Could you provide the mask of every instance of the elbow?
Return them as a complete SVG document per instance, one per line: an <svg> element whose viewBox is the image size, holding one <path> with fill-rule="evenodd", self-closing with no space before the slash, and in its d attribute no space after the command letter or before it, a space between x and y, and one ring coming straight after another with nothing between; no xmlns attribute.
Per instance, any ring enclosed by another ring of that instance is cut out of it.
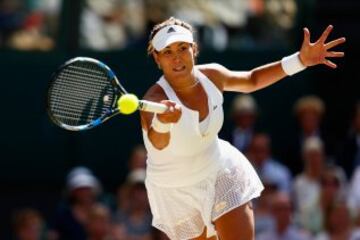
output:
<svg viewBox="0 0 360 240"><path fill-rule="evenodd" d="M168 142L166 143L160 143L155 141L151 141L152 144L156 149L161 151L162 150L166 148L169 144Z"/></svg>
<svg viewBox="0 0 360 240"><path fill-rule="evenodd" d="M249 90L245 93L250 93L255 91L259 89L260 88L259 84L260 80L259 82L259 77L256 71L254 70L252 70L249 75L249 88L246 90Z"/></svg>
<svg viewBox="0 0 360 240"><path fill-rule="evenodd" d="M158 150L162 150L166 148L169 144L170 140L170 134L168 133L165 134L157 133L152 130L151 129L148 133L148 137L150 141L154 148L155 148Z"/></svg>
<svg viewBox="0 0 360 240"><path fill-rule="evenodd" d="M250 88L245 88L241 90L241 92L247 94L251 93L255 91L254 89L249 87Z"/></svg>

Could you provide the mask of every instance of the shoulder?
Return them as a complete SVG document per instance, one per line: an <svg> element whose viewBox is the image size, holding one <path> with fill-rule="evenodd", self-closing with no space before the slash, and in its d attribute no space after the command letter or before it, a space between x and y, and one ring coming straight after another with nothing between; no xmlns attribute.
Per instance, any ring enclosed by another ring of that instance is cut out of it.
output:
<svg viewBox="0 0 360 240"><path fill-rule="evenodd" d="M151 87L150 87L143 97L144 100L152 101L155 102L159 102L163 100L167 100L168 99L163 89L157 84L155 84ZM153 117L153 113L150 112L140 111L141 120L141 124L143 128L143 129L148 130L151 123L151 121Z"/></svg>
<svg viewBox="0 0 360 240"><path fill-rule="evenodd" d="M223 91L224 87L224 79L228 76L230 72L229 69L228 69L222 65L217 63L208 63L210 64L206 64L198 65L196 66L198 70L202 73L218 87L220 91Z"/></svg>
<svg viewBox="0 0 360 240"><path fill-rule="evenodd" d="M297 175L294 180L294 186L297 188L304 184L305 183L305 179L303 175L301 174L299 175Z"/></svg>
<svg viewBox="0 0 360 240"><path fill-rule="evenodd" d="M278 160L276 159L272 159L270 160L274 168L280 172L287 175L290 175L290 173L289 169Z"/></svg>
<svg viewBox="0 0 360 240"><path fill-rule="evenodd" d="M160 85L156 84L155 84L151 87L150 87L143 97L143 99L151 101L159 102L163 100L167 99L167 97L164 91Z"/></svg>
<svg viewBox="0 0 360 240"><path fill-rule="evenodd" d="M318 234L315 238L315 240L328 240L329 238L329 237L326 233L322 232Z"/></svg>
<svg viewBox="0 0 360 240"><path fill-rule="evenodd" d="M205 74L210 74L219 75L225 73L223 72L230 71L227 68L220 64L216 63L210 63L206 64L196 65L196 66L199 70Z"/></svg>
<svg viewBox="0 0 360 240"><path fill-rule="evenodd" d="M351 235L351 239L360 239L360 228L355 228L352 233Z"/></svg>

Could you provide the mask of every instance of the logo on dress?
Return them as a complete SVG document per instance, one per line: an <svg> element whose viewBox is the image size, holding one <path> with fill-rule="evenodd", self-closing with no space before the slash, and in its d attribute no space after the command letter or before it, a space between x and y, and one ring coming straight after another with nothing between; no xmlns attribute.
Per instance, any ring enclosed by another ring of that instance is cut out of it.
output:
<svg viewBox="0 0 360 240"><path fill-rule="evenodd" d="M172 27L170 27L167 32L167 33L176 32L176 30Z"/></svg>
<svg viewBox="0 0 360 240"><path fill-rule="evenodd" d="M217 212L219 212L223 210L227 205L227 202L226 201L222 201L220 202L214 206L214 210Z"/></svg>
<svg viewBox="0 0 360 240"><path fill-rule="evenodd" d="M213 110L216 110L218 106L216 105L214 105L213 108Z"/></svg>

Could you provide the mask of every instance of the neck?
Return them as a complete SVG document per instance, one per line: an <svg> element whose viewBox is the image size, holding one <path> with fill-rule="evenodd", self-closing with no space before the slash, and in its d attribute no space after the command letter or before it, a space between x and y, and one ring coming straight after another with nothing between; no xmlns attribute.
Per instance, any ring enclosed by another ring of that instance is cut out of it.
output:
<svg viewBox="0 0 360 240"><path fill-rule="evenodd" d="M316 129L312 129L312 128L310 129L304 129L303 132L304 138L310 137L312 136L316 136L318 134L318 130Z"/></svg>
<svg viewBox="0 0 360 240"><path fill-rule="evenodd" d="M183 87L177 87L173 88L175 92L181 92L181 93L190 91L194 88L199 84L199 80L197 79L196 79L191 83L190 83Z"/></svg>
<svg viewBox="0 0 360 240"><path fill-rule="evenodd" d="M288 227L288 224L286 223L279 223L276 228L278 233L280 234L278 235L281 235L285 233Z"/></svg>
<svg viewBox="0 0 360 240"><path fill-rule="evenodd" d="M320 171L316 171L311 169L306 169L305 172L308 177L313 180L316 180L320 178L321 173Z"/></svg>
<svg viewBox="0 0 360 240"><path fill-rule="evenodd" d="M334 237L339 237L339 240L341 236L342 238L343 239L349 239L348 236L350 232L350 231L349 227L344 227L340 228L336 227L336 229L332 229L331 234Z"/></svg>
<svg viewBox="0 0 360 240"><path fill-rule="evenodd" d="M191 74L185 77L171 80L169 79L172 79L165 76L165 78L168 82L175 92L185 92L190 91L199 84L199 79L196 78L194 71L192 71Z"/></svg>

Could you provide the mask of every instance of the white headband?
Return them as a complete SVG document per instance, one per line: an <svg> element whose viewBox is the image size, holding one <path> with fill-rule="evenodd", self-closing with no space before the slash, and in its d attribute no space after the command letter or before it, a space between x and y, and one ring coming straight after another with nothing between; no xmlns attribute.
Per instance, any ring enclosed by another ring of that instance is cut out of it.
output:
<svg viewBox="0 0 360 240"><path fill-rule="evenodd" d="M182 42L193 43L194 39L193 40L193 35L191 31L181 26L177 25L171 25L161 29L161 30L157 32L153 38L152 43L153 47L158 51L160 51L169 45L175 42Z"/></svg>

